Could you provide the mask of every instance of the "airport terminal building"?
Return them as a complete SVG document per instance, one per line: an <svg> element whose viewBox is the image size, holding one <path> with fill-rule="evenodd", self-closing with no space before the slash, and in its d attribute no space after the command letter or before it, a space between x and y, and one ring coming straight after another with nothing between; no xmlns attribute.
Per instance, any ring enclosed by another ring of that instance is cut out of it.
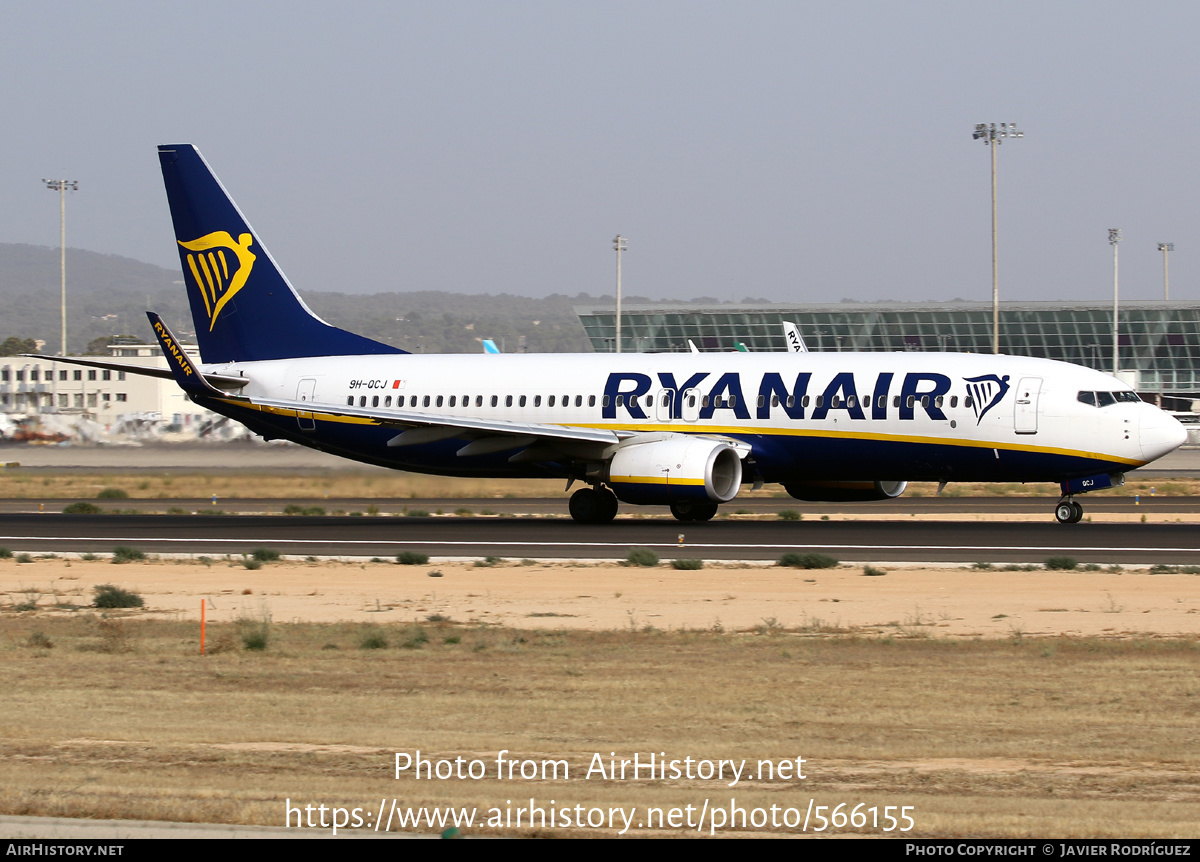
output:
<svg viewBox="0 0 1200 862"><path fill-rule="evenodd" d="M958 302L741 305L622 305L622 352L687 352L690 340L700 351L733 351L740 342L750 351L785 351L782 322L794 322L810 351L934 351L991 353L993 320L991 302ZM1120 304L1118 338L1120 376L1142 394L1191 400L1200 398L1200 302L1131 301ZM1009 302L1000 304L999 344L1001 353L1061 360L1112 373L1113 367L1113 304L1082 302ZM615 310L612 306L576 308L595 352L614 352Z"/></svg>

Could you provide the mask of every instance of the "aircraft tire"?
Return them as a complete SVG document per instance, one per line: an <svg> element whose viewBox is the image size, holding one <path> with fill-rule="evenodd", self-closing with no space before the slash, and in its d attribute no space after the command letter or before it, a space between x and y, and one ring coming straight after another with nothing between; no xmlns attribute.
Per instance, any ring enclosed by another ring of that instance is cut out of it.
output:
<svg viewBox="0 0 1200 862"><path fill-rule="evenodd" d="M1082 505L1076 501L1072 501L1071 505L1074 509L1074 513L1070 523L1077 523L1082 520L1084 513Z"/></svg>
<svg viewBox="0 0 1200 862"><path fill-rule="evenodd" d="M608 523L615 517L617 509L617 501L615 495L606 489L583 488L575 492L569 500L569 511L573 520L579 523L590 524Z"/></svg>
<svg viewBox="0 0 1200 862"><path fill-rule="evenodd" d="M611 489L605 488L597 488L596 491L601 502L601 510L599 518L595 523L610 523L615 517L618 511L619 503L615 494Z"/></svg>
<svg viewBox="0 0 1200 862"><path fill-rule="evenodd" d="M718 505L713 503L678 502L671 504L670 509L673 516L679 521L694 521L701 522L711 520L715 515L718 509Z"/></svg>
<svg viewBox="0 0 1200 862"><path fill-rule="evenodd" d="M669 505L671 513L675 519L684 522L693 520L692 513L692 503L673 503Z"/></svg>
<svg viewBox="0 0 1200 862"><path fill-rule="evenodd" d="M1056 520L1060 523L1067 524L1074 523L1078 520L1076 517L1076 504L1072 501L1066 500L1062 500L1056 505L1055 514ZM1082 517L1082 506L1079 509L1079 517Z"/></svg>

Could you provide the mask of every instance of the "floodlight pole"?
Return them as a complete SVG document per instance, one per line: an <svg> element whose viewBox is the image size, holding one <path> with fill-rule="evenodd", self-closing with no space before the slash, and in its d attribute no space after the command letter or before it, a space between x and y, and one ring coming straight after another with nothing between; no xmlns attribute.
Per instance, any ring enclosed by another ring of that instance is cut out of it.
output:
<svg viewBox="0 0 1200 862"><path fill-rule="evenodd" d="M1119 369L1119 307L1118 298L1119 294L1118 287L1118 247L1121 240L1121 229L1108 229L1109 241L1113 249L1113 276L1114 292L1113 315L1113 377L1117 376Z"/></svg>
<svg viewBox="0 0 1200 862"><path fill-rule="evenodd" d="M1168 254L1174 250L1174 243L1159 243L1157 249L1163 254L1164 276L1164 300L1168 302L1169 298Z"/></svg>
<svg viewBox="0 0 1200 862"><path fill-rule="evenodd" d="M1002 143L1004 138L1022 138L1024 133L1017 130L1015 123L1000 123L998 129L995 123L987 124L981 123L975 125L973 139L984 140L991 148L992 205L992 288L993 310L993 354L999 354L998 264L997 195L997 163L996 148Z"/></svg>
<svg viewBox="0 0 1200 862"><path fill-rule="evenodd" d="M78 190L79 186L78 182L63 179L55 180L42 179L43 183L50 189L56 191L60 194L60 259L61 281L60 299L61 311L61 355L66 355L66 321L65 298L65 194L67 190Z"/></svg>
<svg viewBox="0 0 1200 862"><path fill-rule="evenodd" d="M621 256L627 245L627 239L618 234L613 241L613 247L616 252L616 316L615 339L615 353L621 353L621 319L622 315L621 306Z"/></svg>

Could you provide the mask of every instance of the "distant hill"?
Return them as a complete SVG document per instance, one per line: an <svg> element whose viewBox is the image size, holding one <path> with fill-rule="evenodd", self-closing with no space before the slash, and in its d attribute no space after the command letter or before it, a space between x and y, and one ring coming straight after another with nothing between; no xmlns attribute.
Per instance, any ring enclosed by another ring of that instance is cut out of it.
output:
<svg viewBox="0 0 1200 862"><path fill-rule="evenodd" d="M507 295L472 295L430 292L377 294L368 296L304 291L304 302L329 323L413 352L480 353L480 339L491 338L507 352L517 352L523 336L527 352L585 352L591 349L573 307L601 303L603 299L584 294L574 297L558 295L537 299ZM144 311L157 310L182 338L195 338L180 272L118 256L67 249L67 352L81 353L92 339L121 334L152 338ZM9 337L44 339L46 352L58 352L60 325L60 256L57 248L0 243L0 342Z"/></svg>

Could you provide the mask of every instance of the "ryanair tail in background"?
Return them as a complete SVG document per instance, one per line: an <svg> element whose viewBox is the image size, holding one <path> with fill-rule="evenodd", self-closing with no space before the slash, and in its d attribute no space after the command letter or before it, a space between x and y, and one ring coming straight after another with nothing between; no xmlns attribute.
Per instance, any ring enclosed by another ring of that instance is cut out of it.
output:
<svg viewBox="0 0 1200 862"><path fill-rule="evenodd" d="M207 363L283 359L312 356L400 354L406 351L330 326L314 314L300 299L196 148L189 144L159 146L159 156L202 360Z"/></svg>

